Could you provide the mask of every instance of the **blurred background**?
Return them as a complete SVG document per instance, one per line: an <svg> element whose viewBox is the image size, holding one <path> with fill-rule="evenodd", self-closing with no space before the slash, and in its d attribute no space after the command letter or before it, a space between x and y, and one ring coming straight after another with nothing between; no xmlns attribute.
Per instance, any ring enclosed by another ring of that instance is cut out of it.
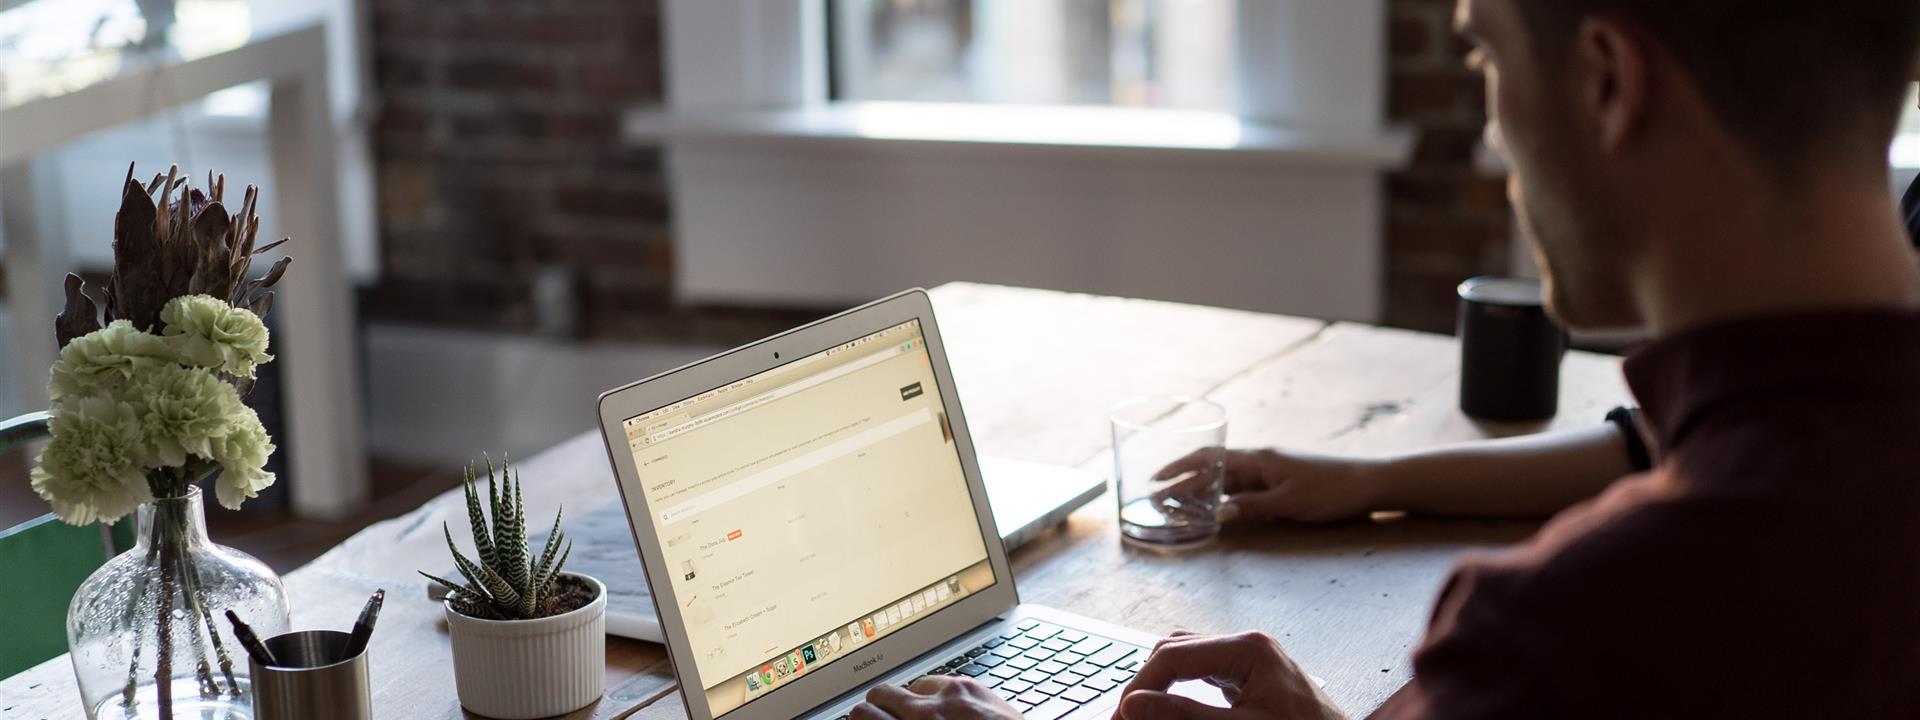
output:
<svg viewBox="0 0 1920 720"><path fill-rule="evenodd" d="M281 483L242 513L213 510L222 539L288 570L367 523L408 510L457 482L457 468L484 452L525 456L590 430L598 392L902 288L968 280L1183 301L1451 332L1455 285L1471 275L1532 272L1515 236L1500 163L1481 148L1484 94L1449 29L1451 0L0 0L0 246L4 246L0 417L42 408L61 276L110 272L113 216L129 161L143 179L172 166L262 186L263 236L292 235L296 273L274 316L278 362L252 398L279 442ZM43 513L19 453L0 459L0 529ZM1920 117L1910 116L1892 157L1902 181L1920 167Z"/></svg>

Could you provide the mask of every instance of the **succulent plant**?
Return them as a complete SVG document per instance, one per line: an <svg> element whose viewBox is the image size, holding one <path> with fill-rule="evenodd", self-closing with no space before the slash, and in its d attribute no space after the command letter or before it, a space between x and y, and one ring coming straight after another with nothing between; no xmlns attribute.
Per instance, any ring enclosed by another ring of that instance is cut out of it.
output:
<svg viewBox="0 0 1920 720"><path fill-rule="evenodd" d="M532 619L553 615L572 609L561 605L557 582L572 548L560 528L561 511L557 511L552 530L537 560L529 551L521 486L518 473L505 461L497 471L490 458L485 458L488 515L484 515L476 467L469 466L463 470L463 484L477 561L466 556L456 545L448 525L443 522L443 532L459 572L468 582L455 582L423 572L424 577L448 589L447 601L455 611L474 618L498 620Z"/></svg>

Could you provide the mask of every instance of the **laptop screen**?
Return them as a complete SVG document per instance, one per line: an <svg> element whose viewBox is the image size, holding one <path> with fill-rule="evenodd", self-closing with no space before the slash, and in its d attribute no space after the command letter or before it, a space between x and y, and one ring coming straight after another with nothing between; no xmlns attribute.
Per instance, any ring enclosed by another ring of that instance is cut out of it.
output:
<svg viewBox="0 0 1920 720"><path fill-rule="evenodd" d="M629 419L623 424L684 623L699 680L715 717L778 691L806 674L996 582L919 321L913 320Z"/></svg>

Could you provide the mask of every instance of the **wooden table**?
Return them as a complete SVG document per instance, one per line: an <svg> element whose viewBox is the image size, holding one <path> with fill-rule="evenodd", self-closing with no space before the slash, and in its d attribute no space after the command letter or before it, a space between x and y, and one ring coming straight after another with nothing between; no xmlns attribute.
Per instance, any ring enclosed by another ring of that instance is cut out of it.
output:
<svg viewBox="0 0 1920 720"><path fill-rule="evenodd" d="M1236 445L1274 445L1325 452L1372 454L1541 428L1479 425L1456 410L1457 347L1449 337L1190 306L955 283L932 293L980 452L1105 471L1108 437L1104 410L1117 399L1148 392L1197 392L1224 404L1231 413L1230 441ZM1356 718L1370 713L1410 679L1408 656L1421 637L1431 601L1454 559L1462 552L1514 542L1534 530L1533 523L1415 519L1234 531L1208 551L1170 556L1124 549L1116 538L1111 501L1102 499L1075 514L1064 528L1025 546L1012 557L1022 599L1156 632L1261 629L1277 635L1308 670L1326 679L1331 697ZM287 577L297 628L345 626L367 593L384 586L391 594L373 650L375 706L381 718L459 717L444 627L413 570L445 566L442 521L459 537L467 528L461 499L449 493L400 518L374 525ZM549 515L559 503L584 511L615 496L599 434L587 432L523 463L530 513ZM652 644L609 639L608 688L635 696L618 702L605 700L578 717L680 718L685 714L676 692L634 713L664 681L664 651ZM1606 410L1629 399L1614 358L1575 352L1566 359L1557 428L1599 424ZM68 718L79 714L69 664L63 656L0 683L0 718Z"/></svg>

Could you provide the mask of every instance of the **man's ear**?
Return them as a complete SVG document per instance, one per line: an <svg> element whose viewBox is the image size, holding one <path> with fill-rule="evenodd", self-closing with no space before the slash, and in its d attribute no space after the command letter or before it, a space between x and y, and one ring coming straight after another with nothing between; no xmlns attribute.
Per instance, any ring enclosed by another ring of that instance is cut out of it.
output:
<svg viewBox="0 0 1920 720"><path fill-rule="evenodd" d="M1588 19L1577 29L1568 78L1579 85L1573 89L1579 108L1592 119L1599 149L1606 154L1618 153L1644 126L1651 91L1646 49L1637 36L1616 21L1601 19Z"/></svg>

